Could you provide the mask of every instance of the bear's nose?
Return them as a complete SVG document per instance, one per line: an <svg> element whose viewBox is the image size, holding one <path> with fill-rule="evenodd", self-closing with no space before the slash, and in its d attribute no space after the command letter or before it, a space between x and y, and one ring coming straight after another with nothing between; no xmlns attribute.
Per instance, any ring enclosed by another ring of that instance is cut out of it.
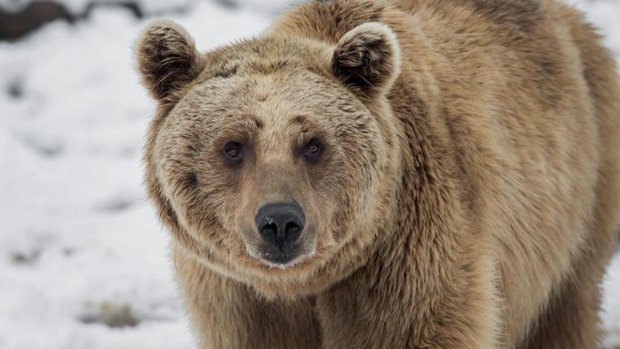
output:
<svg viewBox="0 0 620 349"><path fill-rule="evenodd" d="M258 211L255 218L257 228L263 240L268 244L281 250L297 241L300 236L304 226L305 220L303 209L296 202L288 203L272 203L262 206Z"/></svg>

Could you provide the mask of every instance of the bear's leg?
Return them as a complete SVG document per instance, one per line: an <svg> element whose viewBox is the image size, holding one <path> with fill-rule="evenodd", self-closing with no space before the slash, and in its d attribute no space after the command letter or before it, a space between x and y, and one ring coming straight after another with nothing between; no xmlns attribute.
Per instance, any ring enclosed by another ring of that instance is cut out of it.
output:
<svg viewBox="0 0 620 349"><path fill-rule="evenodd" d="M201 343L201 348L242 348L271 349L310 348L315 349L320 347L320 330L314 315L314 302L310 298L287 302L268 301L257 295L254 290L239 282L222 276L200 264L191 257L177 251L176 263L179 280L183 288L186 305L190 313L194 330Z"/></svg>
<svg viewBox="0 0 620 349"><path fill-rule="evenodd" d="M523 342L519 348L546 349L567 349L596 348L600 347L601 334L599 320L599 313L601 298L600 286L611 250L608 246L601 245L603 238L608 239L611 234L595 234L590 240L589 248L584 249L582 255L574 263L574 272L566 278L565 282L559 285L549 301L544 311L532 328L529 339Z"/></svg>

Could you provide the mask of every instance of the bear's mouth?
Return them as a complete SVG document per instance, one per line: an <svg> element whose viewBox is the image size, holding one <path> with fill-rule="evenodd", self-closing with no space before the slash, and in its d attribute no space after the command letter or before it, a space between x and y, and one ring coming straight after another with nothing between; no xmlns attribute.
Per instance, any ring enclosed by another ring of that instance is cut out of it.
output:
<svg viewBox="0 0 620 349"><path fill-rule="evenodd" d="M266 252L262 254L262 258L268 262L281 265L285 265L292 261L296 258L299 257L299 253L282 251L276 251L272 252Z"/></svg>
<svg viewBox="0 0 620 349"><path fill-rule="evenodd" d="M309 248L303 244L300 244L292 246L287 246L283 248L279 248L261 244L261 246L254 247L246 245L247 252L252 257L259 260L263 263L270 267L287 268L291 267L314 254L314 247Z"/></svg>

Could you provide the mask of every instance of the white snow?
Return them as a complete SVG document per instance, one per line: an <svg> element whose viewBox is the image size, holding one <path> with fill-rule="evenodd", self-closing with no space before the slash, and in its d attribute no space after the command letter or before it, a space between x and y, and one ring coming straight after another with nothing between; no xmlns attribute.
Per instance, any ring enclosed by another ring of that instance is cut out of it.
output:
<svg viewBox="0 0 620 349"><path fill-rule="evenodd" d="M200 0L95 0L54 0L58 3L62 3L71 13L76 14L84 13L90 4L103 5L110 5L119 4L125 2L132 2L138 4L141 10L147 14L159 14L168 11L177 11L190 8ZM293 4L303 2L303 0L294 1L284 0L208 0L232 8L238 8L242 10L246 10L257 11L264 14L272 14L280 12ZM11 12L16 12L22 9L34 0L0 0L0 9L4 9Z"/></svg>
<svg viewBox="0 0 620 349"><path fill-rule="evenodd" d="M119 4L125 2L132 2L138 4L143 11L148 14L155 13L161 13L165 11L174 11L190 7L197 0L133 0L129 1L125 0L57 0L54 2L61 3L66 7L68 11L74 14L79 14L84 13L90 4L95 4L99 6L104 5L110 5ZM7 10L5 11L15 12L19 11L27 6L28 4L33 2L33 0L0 0L0 8Z"/></svg>
<svg viewBox="0 0 620 349"><path fill-rule="evenodd" d="M73 27L61 22L52 23L26 40L14 44L0 43L0 266L0 349L192 348L194 343L181 303L167 249L168 236L159 223L150 204L144 198L142 182L141 149L146 128L155 106L141 86L133 67L132 46L145 22L137 21L122 9L100 9L88 20ZM241 0L235 10L210 2L186 0L149 1L150 8L169 9L179 4L191 4L191 11L168 16L185 26L195 36L200 50L206 50L238 38L258 33L270 23L271 15L290 5L287 1ZM585 1L576 2L602 30L608 45L620 55L620 2L613 0ZM620 345L620 259L618 255L609 269L603 315L609 347ZM114 328L100 322L115 323L119 321L136 325ZM81 0L66 0L70 6L80 6ZM21 1L0 0L0 6Z"/></svg>

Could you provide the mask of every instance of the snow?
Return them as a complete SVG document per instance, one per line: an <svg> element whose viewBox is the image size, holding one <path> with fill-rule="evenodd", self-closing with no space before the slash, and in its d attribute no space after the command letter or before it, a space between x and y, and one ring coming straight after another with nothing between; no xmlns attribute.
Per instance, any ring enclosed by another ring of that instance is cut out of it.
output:
<svg viewBox="0 0 620 349"><path fill-rule="evenodd" d="M96 10L90 19L72 27L62 22L52 23L26 40L14 44L0 43L0 242L0 349L192 348L194 343L179 296L167 248L168 236L158 221L150 204L145 201L142 184L141 149L146 128L156 106L138 83L131 47L146 22L137 20L119 7ZM270 23L271 15L287 7L290 2L273 0L219 1L239 4L235 8L211 2L185 0L147 1L153 11L188 5L193 10L166 16L184 25L194 36L202 51L238 38L258 33ZM609 46L620 56L620 3L613 0L582 1L575 4L587 11L589 18L601 28ZM615 257L606 280L603 319L608 332L607 346L620 345L620 256ZM0 6L20 4L20 0L0 0ZM72 8L86 2L80 0L66 0Z"/></svg>
<svg viewBox="0 0 620 349"><path fill-rule="evenodd" d="M63 4L71 13L76 14L84 13L87 9L90 3L94 3L98 5L116 5L125 2L132 2L137 4L146 14L157 13L161 13L165 11L173 11L190 7L197 0L133 0L129 1L125 0L56 0L55 2ZM16 12L26 7L28 4L33 2L33 0L0 0L0 8L4 9L11 12Z"/></svg>
<svg viewBox="0 0 620 349"><path fill-rule="evenodd" d="M62 3L72 14L80 14L85 12L90 4L103 5L117 5L126 2L132 2L137 4L144 13L149 14L160 14L169 11L177 11L192 8L199 0L55 0L55 2ZM301 2L299 1L275 0L209 0L223 6L245 10L257 11L266 14L272 14L280 12L293 4ZM11 12L16 12L22 9L34 0L0 0L0 9L4 9Z"/></svg>

